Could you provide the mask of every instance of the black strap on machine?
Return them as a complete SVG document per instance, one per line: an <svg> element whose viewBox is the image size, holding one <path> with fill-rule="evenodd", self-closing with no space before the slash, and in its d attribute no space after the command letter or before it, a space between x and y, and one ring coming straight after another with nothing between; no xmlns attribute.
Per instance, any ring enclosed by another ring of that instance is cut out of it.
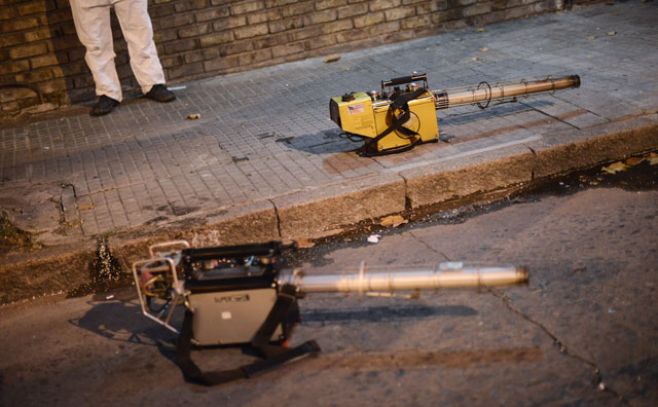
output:
<svg viewBox="0 0 658 407"><path fill-rule="evenodd" d="M202 372L191 358L191 341L193 333L193 314L190 310L186 311L176 350L176 362L187 381L208 386L216 385L243 378L247 378L276 367L295 359L306 356L315 354L320 351L319 345L312 340L290 349L270 344L270 339L279 324L288 324L291 313L296 313L297 299L294 285L284 285L279 292L276 302L265 320L251 341L251 346L259 352L263 359L250 364L231 369L218 371Z"/></svg>
<svg viewBox="0 0 658 407"><path fill-rule="evenodd" d="M420 140L417 139L409 145L400 148L392 149L382 153L377 150L377 143L387 135L394 131L399 131L410 137L417 136L417 132L411 130L406 128L402 127L410 118L411 114L409 109L408 102L417 98L428 90L425 88L420 88L411 93L404 94L395 99L391 104L388 111L391 116L391 125L381 133L375 137L365 142L363 146L356 151L362 156L368 157L400 152L411 148ZM399 109L402 109L402 114L398 117L395 116L394 112Z"/></svg>

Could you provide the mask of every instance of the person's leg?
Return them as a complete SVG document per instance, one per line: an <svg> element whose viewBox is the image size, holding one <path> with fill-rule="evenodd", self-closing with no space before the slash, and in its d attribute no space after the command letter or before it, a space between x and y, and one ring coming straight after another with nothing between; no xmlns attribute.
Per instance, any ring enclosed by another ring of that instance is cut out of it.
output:
<svg viewBox="0 0 658 407"><path fill-rule="evenodd" d="M118 102L122 101L122 94L121 87L114 62L115 55L114 51L110 21L110 0L70 0L71 7L77 34L80 41L86 48L85 60L93 76L97 96L106 96Z"/></svg>
<svg viewBox="0 0 658 407"><path fill-rule="evenodd" d="M165 85L165 79L163 69L159 60L156 47L153 38L153 33L151 21L147 9L147 0L112 0L123 34L128 46L131 68L144 94L148 93L154 85Z"/></svg>

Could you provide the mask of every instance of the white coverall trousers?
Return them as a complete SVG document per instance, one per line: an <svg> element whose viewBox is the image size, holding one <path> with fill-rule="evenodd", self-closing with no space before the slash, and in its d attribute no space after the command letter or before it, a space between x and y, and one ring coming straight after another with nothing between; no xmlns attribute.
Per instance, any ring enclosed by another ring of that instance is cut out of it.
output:
<svg viewBox="0 0 658 407"><path fill-rule="evenodd" d="M144 94L148 93L154 84L165 84L164 72L158 58L153 36L153 31L151 21L147 9L147 0L70 0L74 22L79 39L86 49L85 60L92 73L96 88L96 96L105 95L118 101L122 101L122 92L114 60L115 56L110 20L110 8L114 7L124 38L127 42L131 68Z"/></svg>

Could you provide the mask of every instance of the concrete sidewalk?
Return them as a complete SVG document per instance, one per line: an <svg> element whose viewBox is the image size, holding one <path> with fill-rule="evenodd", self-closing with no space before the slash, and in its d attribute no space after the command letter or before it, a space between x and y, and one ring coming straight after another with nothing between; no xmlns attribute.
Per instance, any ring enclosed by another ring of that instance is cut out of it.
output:
<svg viewBox="0 0 658 407"><path fill-rule="evenodd" d="M175 102L163 105L140 99L125 103L109 116L94 119L85 113L36 121L0 129L0 206L16 226L31 232L54 254L63 254L58 245L71 245L80 250L89 249L98 235L109 234L136 247L161 238L184 237L198 244L222 244L282 238L312 238L336 233L360 221L413 210L475 194L489 192L658 147L658 4L635 1L611 6L601 5L489 26L484 31L471 29L346 54L336 63L326 64L319 58L184 84ZM461 108L440 112L441 134L450 141L421 146L403 154L363 159L350 151L359 145L338 137L340 131L328 118L328 98L348 91L378 89L380 80L405 75L413 71L428 72L431 88L438 89L498 80L578 73L582 79L582 88L522 99L520 103L495 106L485 110ZM6 255L0 281L9 278L9 265L26 259L21 253ZM191 113L201 114L201 120L186 120Z"/></svg>

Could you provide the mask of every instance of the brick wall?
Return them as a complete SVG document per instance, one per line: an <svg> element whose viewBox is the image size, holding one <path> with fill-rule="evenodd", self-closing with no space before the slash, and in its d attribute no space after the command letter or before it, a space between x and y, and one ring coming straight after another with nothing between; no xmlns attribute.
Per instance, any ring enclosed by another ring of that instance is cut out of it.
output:
<svg viewBox="0 0 658 407"><path fill-rule="evenodd" d="M233 72L361 47L400 41L467 26L482 25L554 10L563 6L569 0L316 0L150 0L150 10L160 57L169 81L173 82ZM77 39L71 16L68 0L0 0L0 114L5 116L28 110L42 110L94 98L93 81L84 62L84 50ZM136 83L130 70L126 48L116 21L113 17L118 72L125 89L136 89Z"/></svg>

